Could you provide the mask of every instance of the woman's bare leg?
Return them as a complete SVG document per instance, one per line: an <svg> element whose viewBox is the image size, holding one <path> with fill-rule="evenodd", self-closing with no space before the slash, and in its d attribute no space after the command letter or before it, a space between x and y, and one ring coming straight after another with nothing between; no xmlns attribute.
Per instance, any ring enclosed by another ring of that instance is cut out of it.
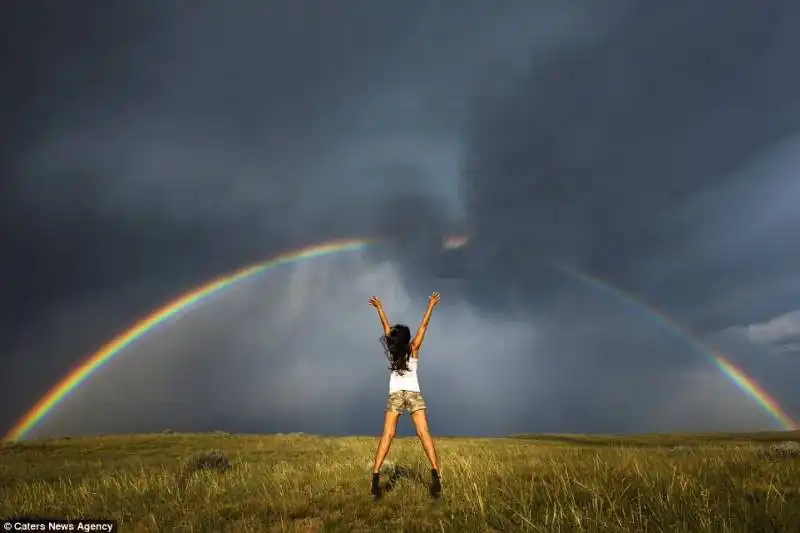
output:
<svg viewBox="0 0 800 533"><path fill-rule="evenodd" d="M428 427L425 409L419 409L411 414L412 420L415 426L417 435L421 442L425 452L431 465L431 479L430 492L432 497L439 498L441 491L441 484L439 474L439 467L433 442Z"/></svg>
<svg viewBox="0 0 800 533"><path fill-rule="evenodd" d="M438 472L439 468L433 441L429 431L425 409L420 409L410 414L415 427L417 435L421 442L432 469Z"/></svg>
<svg viewBox="0 0 800 533"><path fill-rule="evenodd" d="M373 474L378 474L388 453L396 432L396 427L401 413L386 410L385 415L383 433L378 446L375 458L373 470Z"/></svg>

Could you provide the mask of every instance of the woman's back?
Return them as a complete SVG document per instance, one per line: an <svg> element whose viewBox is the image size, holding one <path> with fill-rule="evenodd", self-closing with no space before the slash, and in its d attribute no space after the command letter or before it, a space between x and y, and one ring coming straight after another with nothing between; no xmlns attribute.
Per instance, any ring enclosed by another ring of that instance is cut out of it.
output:
<svg viewBox="0 0 800 533"><path fill-rule="evenodd" d="M389 385L389 393L407 390L405 391L421 392L417 372L419 358L411 356L408 360L407 365L408 369L401 372L393 369L390 374Z"/></svg>

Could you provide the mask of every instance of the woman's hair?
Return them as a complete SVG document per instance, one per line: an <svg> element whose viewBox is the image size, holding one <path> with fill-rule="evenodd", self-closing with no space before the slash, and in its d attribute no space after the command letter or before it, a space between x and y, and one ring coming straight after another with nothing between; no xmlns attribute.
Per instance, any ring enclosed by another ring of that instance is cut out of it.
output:
<svg viewBox="0 0 800 533"><path fill-rule="evenodd" d="M381 340L390 363L389 369L402 375L405 371L409 370L408 366L408 362L410 355L411 332L407 325L397 324L391 328L389 334L382 337Z"/></svg>

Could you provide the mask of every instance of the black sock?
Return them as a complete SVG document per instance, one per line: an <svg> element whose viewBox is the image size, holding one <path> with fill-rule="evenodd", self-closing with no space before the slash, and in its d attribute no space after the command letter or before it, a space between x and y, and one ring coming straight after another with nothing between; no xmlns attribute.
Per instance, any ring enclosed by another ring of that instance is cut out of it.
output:
<svg viewBox="0 0 800 533"><path fill-rule="evenodd" d="M439 478L439 474L437 469L431 469L431 472L432 478L436 478L437 479Z"/></svg>

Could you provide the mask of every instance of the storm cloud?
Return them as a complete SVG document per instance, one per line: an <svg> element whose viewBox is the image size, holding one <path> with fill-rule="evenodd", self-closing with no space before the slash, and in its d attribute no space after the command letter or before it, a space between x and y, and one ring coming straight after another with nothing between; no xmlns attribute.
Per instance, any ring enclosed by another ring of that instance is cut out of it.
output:
<svg viewBox="0 0 800 533"><path fill-rule="evenodd" d="M72 366L147 313L209 279L281 252L336 238L365 237L381 242L371 248L283 266L216 295L127 348L37 428L36 435L179 429L372 433L380 427L387 379L377 320L365 302L372 293L383 297L391 319L416 326L430 291L444 294L424 347L421 377L433 431L452 434L497 434L530 431L627 431L772 428L774 423L719 374L696 340L712 343L755 378L796 418L800 417L800 397L790 377L800 370L793 336L763 338L800 309L800 149L800 38L790 25L800 14L796 2L653 3L610 0L606 2L510 2L489 10L484 2L242 2L231 6L202 0L189 9L161 2L88 2L81 15L57 3L4 7L6 96L0 208L2 373L15 377L0 393L0 423L9 426ZM582 281L554 265L565 264L640 299L641 305ZM673 318L692 334L666 330L646 304ZM456 233L470 237L462 249L443 250L442 239Z"/></svg>

